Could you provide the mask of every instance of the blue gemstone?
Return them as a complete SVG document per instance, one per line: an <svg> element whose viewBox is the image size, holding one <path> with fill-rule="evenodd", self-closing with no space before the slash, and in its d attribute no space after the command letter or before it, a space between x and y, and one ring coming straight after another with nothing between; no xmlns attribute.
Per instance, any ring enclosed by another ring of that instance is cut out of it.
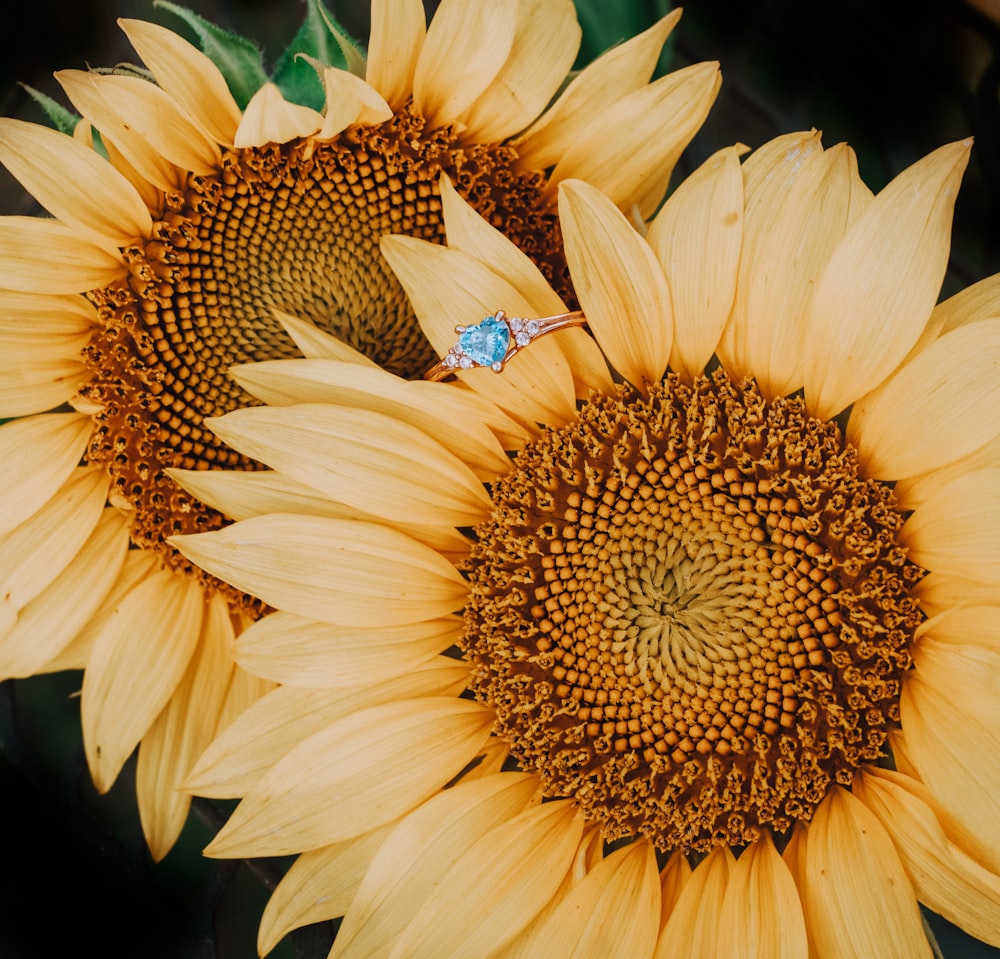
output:
<svg viewBox="0 0 1000 959"><path fill-rule="evenodd" d="M507 352L510 340L510 332L508 326L494 316L488 316L478 324L469 327L459 336L459 344L463 352L478 365L487 366L502 362Z"/></svg>

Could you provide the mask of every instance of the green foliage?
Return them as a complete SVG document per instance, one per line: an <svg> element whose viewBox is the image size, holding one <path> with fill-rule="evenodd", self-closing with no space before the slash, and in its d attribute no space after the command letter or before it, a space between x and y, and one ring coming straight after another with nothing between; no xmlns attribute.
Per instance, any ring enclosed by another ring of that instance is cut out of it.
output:
<svg viewBox="0 0 1000 959"><path fill-rule="evenodd" d="M68 109L44 93L26 84L21 84L23 88L43 110L54 128L67 135L72 135L77 123L81 119L79 115Z"/></svg>
<svg viewBox="0 0 1000 959"><path fill-rule="evenodd" d="M644 31L668 13L674 6L669 0L595 0L574 0L577 10L577 16L583 31L581 46L574 68L581 69L609 48ZM665 73L670 69L671 46L668 40L656 69L657 77Z"/></svg>

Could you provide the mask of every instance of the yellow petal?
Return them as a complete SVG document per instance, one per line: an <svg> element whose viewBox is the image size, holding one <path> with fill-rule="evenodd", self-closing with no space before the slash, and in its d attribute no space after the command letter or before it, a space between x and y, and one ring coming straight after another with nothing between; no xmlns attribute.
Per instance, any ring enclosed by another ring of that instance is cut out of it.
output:
<svg viewBox="0 0 1000 959"><path fill-rule="evenodd" d="M413 91L413 78L426 33L426 14L422 0L372 0L370 17L371 27L368 49L366 80L395 110L403 107Z"/></svg>
<svg viewBox="0 0 1000 959"><path fill-rule="evenodd" d="M193 578L161 569L137 585L117 606L96 640L84 676L81 700L81 717L86 755L95 785L100 792L109 790L121 768L173 694L190 661L200 634L204 601L202 589Z"/></svg>
<svg viewBox="0 0 1000 959"><path fill-rule="evenodd" d="M0 418L28 416L54 408L70 401L78 389L90 380L90 371L76 359L61 359L34 363L29 367L17 366L12 370L0 370Z"/></svg>
<svg viewBox="0 0 1000 959"><path fill-rule="evenodd" d="M586 183L572 181L563 183L559 198L559 207L567 258L577 294L595 338L613 367L642 391L661 379L667 367L672 343L671 301L663 271L649 246L611 201Z"/></svg>
<svg viewBox="0 0 1000 959"><path fill-rule="evenodd" d="M461 618L453 617L423 623L377 629L358 627L339 627L303 619L288 613L277 612L258 621L241 636L235 652L236 662L249 671L280 683L288 683L302 687L347 687L361 684L375 675L388 679L409 671L459 642L464 631Z"/></svg>
<svg viewBox="0 0 1000 959"><path fill-rule="evenodd" d="M681 894L692 876L692 870L683 851L679 850L671 854L660 874L661 884L661 915L659 928L661 933L678 902Z"/></svg>
<svg viewBox="0 0 1000 959"><path fill-rule="evenodd" d="M21 609L59 576L91 535L101 518L109 483L107 475L101 469L75 468L66 481L38 510L0 539L0 606L14 612Z"/></svg>
<svg viewBox="0 0 1000 959"><path fill-rule="evenodd" d="M912 352L911 356L921 351L940 336L971 323L1000 316L1000 274L996 274L968 286L936 305L929 320Z"/></svg>
<svg viewBox="0 0 1000 959"><path fill-rule="evenodd" d="M824 152L817 134L803 134L791 141L776 163L747 161L745 166L747 211L737 293L727 341L734 349L720 349L720 357L733 375L753 375L768 396L786 396L802 387L802 314L817 279L850 224L852 188L856 175L856 158L844 143Z"/></svg>
<svg viewBox="0 0 1000 959"><path fill-rule="evenodd" d="M818 808L805 833L805 870L798 878L809 932L817 955L834 959L875 955L883 959L931 959L932 954L924 933L916 897L891 839L873 813L863 803L841 787L834 787Z"/></svg>
<svg viewBox="0 0 1000 959"><path fill-rule="evenodd" d="M74 294L59 296L44 294L18 293L4 290L0 292L0 334L31 336L43 341L51 337L69 337L90 333L98 326L99 320L96 309L85 297Z"/></svg>
<svg viewBox="0 0 1000 959"><path fill-rule="evenodd" d="M28 293L79 293L105 286L124 276L125 270L121 258L103 245L99 245L76 230L57 221L25 216L0 217L0 288Z"/></svg>
<svg viewBox="0 0 1000 959"><path fill-rule="evenodd" d="M141 58L154 75L158 84L206 133L220 144L231 145L242 113L228 88L222 73L211 59L178 34L155 23L134 19L118 19L118 23Z"/></svg>
<svg viewBox="0 0 1000 959"><path fill-rule="evenodd" d="M500 773L461 782L435 795L400 821L392 830L374 857L346 914L329 957L385 955L398 935L419 912L437 884L459 857L488 831L514 818L525 809L537 788L537 778L523 773Z"/></svg>
<svg viewBox="0 0 1000 959"><path fill-rule="evenodd" d="M236 148L251 148L270 143L284 143L300 137L308 137L322 128L324 121L323 115L314 110L285 100L277 86L272 83L265 83L253 96L247 105L234 138Z"/></svg>
<svg viewBox="0 0 1000 959"><path fill-rule="evenodd" d="M995 585L970 580L937 572L931 572L925 576L913 587L913 591L919 600L922 608L929 617L952 611L956 607L966 605L995 604L1000 601L1000 593Z"/></svg>
<svg viewBox="0 0 1000 959"><path fill-rule="evenodd" d="M535 119L555 96L573 66L582 35L572 0L521 0L518 4L517 25L510 54L496 76L461 118L470 136L481 142L500 142L519 132Z"/></svg>
<svg viewBox="0 0 1000 959"><path fill-rule="evenodd" d="M593 185L625 211L637 206L641 218L649 218L660 204L677 160L703 123L719 90L721 79L717 62L705 62L676 71L624 97L601 113L593 116L588 126L565 151L553 170L549 182L550 190L569 178L583 180Z"/></svg>
<svg viewBox="0 0 1000 959"><path fill-rule="evenodd" d="M211 506L232 519L241 520L272 513L290 513L366 522L379 522L377 517L325 497L309 487L274 471L192 470L167 469L168 474L205 504ZM458 564L469 554L470 540L454 527L418 525L411 523L391 523L393 527L439 553L450 562Z"/></svg>
<svg viewBox="0 0 1000 959"><path fill-rule="evenodd" d="M502 308L510 316L532 316L531 303L512 283L493 272L488 265L461 251L401 235L382 237L381 249L408 295L426 336L439 355L444 355L458 339L456 324L472 324ZM508 363L500 377L486 368L459 372L459 378L471 388L526 424L562 425L576 416L575 390L569 366L558 345L556 335L542 337ZM449 276L448 284L439 283L440 276Z"/></svg>
<svg viewBox="0 0 1000 959"><path fill-rule="evenodd" d="M977 646L1000 651L1000 605L960 605L948 609L923 623L916 634L921 638L931 638L947 644Z"/></svg>
<svg viewBox="0 0 1000 959"><path fill-rule="evenodd" d="M170 540L186 557L225 581L273 606L310 618L345 625L390 626L439 618L464 606L467 590L465 582L453 566L433 551L393 529L373 524L287 514L254 517L212 533L174 537Z"/></svg>
<svg viewBox="0 0 1000 959"><path fill-rule="evenodd" d="M356 363L374 368L380 368L375 362L335 337L321 330L314 324L273 308L274 316L290 335L303 356L314 359L329 359Z"/></svg>
<svg viewBox="0 0 1000 959"><path fill-rule="evenodd" d="M197 174L212 175L220 169L221 155L218 143L197 123L179 107L175 100L156 85L139 77L110 74L94 74L91 81L111 112L142 138L163 157L180 168ZM99 128L96 118L90 117Z"/></svg>
<svg viewBox="0 0 1000 959"><path fill-rule="evenodd" d="M508 468L509 464L503 449L493 432L516 430L516 425L491 403L469 391L444 390L440 384L404 380L384 370L352 363L305 359L270 361L233 367L232 373L237 382L258 399L273 406L309 403L325 403L382 413L415 427L435 439L469 466L483 479L491 479Z"/></svg>
<svg viewBox="0 0 1000 959"><path fill-rule="evenodd" d="M640 839L613 852L595 866L556 907L533 938L532 948L549 959L603 959L615 955L644 957L652 955L659 930L660 908L660 889L655 856L651 844L646 840Z"/></svg>
<svg viewBox="0 0 1000 959"><path fill-rule="evenodd" d="M345 841L302 853L294 861L273 891L262 914L258 930L257 946L259 955L264 956L273 949L288 932L299 927L329 920L344 914L354 899L368 867L395 824L389 824Z"/></svg>
<svg viewBox="0 0 1000 959"><path fill-rule="evenodd" d="M128 546L128 529L118 511L108 508L90 536L68 565L52 582L21 609L9 632L0 639L0 679L25 677L47 670L47 666L79 633L107 598L122 568Z"/></svg>
<svg viewBox="0 0 1000 959"><path fill-rule="evenodd" d="M347 71L326 66L321 72L325 91L326 106L323 124L314 137L319 140L334 138L352 124L374 125L389 120L393 114L392 110L380 94L362 79Z"/></svg>
<svg viewBox="0 0 1000 959"><path fill-rule="evenodd" d="M97 85L97 74L80 70L61 70L54 75L72 103L100 132L112 163L123 172L147 203L157 203L161 200L156 193L145 191L133 176L163 191L177 191L182 185L183 173L150 142L111 106L103 95L103 89ZM132 176L122 168L122 164L133 172ZM152 84L145 83L151 89L155 89ZM158 90L161 97L167 96ZM148 111L148 102L143 106Z"/></svg>
<svg viewBox="0 0 1000 959"><path fill-rule="evenodd" d="M1000 584L1000 470L985 469L961 476L941 487L930 500L916 509L906 521L900 533L900 539L909 549L911 559L926 569L993 585Z"/></svg>
<svg viewBox="0 0 1000 959"><path fill-rule="evenodd" d="M0 118L0 161L49 212L70 226L95 236L98 242L121 248L141 237L149 237L152 225L150 213L132 185L104 159L80 142L48 128L11 118Z"/></svg>
<svg viewBox="0 0 1000 959"><path fill-rule="evenodd" d="M300 743L256 782L204 853L216 857L280 855L316 848L356 836L396 819L429 798L462 770L488 738L493 713L478 704L460 699L442 697L390 702L357 712L336 722Z"/></svg>
<svg viewBox="0 0 1000 959"><path fill-rule="evenodd" d="M848 425L846 440L859 449L867 476L888 479L906 478L950 463L984 445L1000 435L1000 318L965 325L938 338L871 393L855 403Z"/></svg>
<svg viewBox="0 0 1000 959"><path fill-rule="evenodd" d="M918 473L911 477L896 481L893 490L902 510L911 511L933 499L943 487L961 476L981 470L993 470L1000 469L1000 435L985 445L964 456L936 469Z"/></svg>
<svg viewBox="0 0 1000 959"><path fill-rule="evenodd" d="M306 404L287 407L250 407L204 421L224 442L256 460L278 470L334 499L389 521L448 526L474 526L487 517L491 505L489 495L474 473L459 459L417 428L380 413L324 404Z"/></svg>
<svg viewBox="0 0 1000 959"><path fill-rule="evenodd" d="M197 647L188 664L187 669L166 706L144 736L140 745L136 770L136 788L141 824L153 859L158 862L171 850L185 824L191 799L177 788L196 759L215 735L233 670L231 657L234 635L227 603L220 594L213 594L206 605Z"/></svg>
<svg viewBox="0 0 1000 959"><path fill-rule="evenodd" d="M877 817L893 841L920 901L977 939L1000 947L1000 877L979 865L949 838L932 809L933 801L926 789L918 782L895 771L864 767L855 778L852 791Z"/></svg>
<svg viewBox="0 0 1000 959"><path fill-rule="evenodd" d="M511 51L518 22L518 0L442 0L432 18L414 71L413 96L417 109L431 127L444 126L461 120L472 105L495 80Z"/></svg>
<svg viewBox="0 0 1000 959"><path fill-rule="evenodd" d="M664 43L682 14L681 9L675 9L640 34L610 49L580 71L547 111L524 134L513 141L523 165L528 168L543 169L554 166L560 158L592 124L596 115L614 106L620 98L646 85L654 71Z"/></svg>
<svg viewBox="0 0 1000 959"><path fill-rule="evenodd" d="M183 785L186 791L218 799L245 795L263 775L293 748L342 718L383 703L420 697L457 696L465 688L469 675L468 665L445 657L438 657L396 677L349 690L324 688L314 689L280 685L250 704L231 721L198 759Z"/></svg>
<svg viewBox="0 0 1000 959"><path fill-rule="evenodd" d="M812 413L821 418L831 418L878 385L902 361L917 340L933 309L947 265L953 209L959 182L968 160L971 141L967 140L942 147L901 173L882 191L852 225L816 283L804 316L805 328L803 348L806 400Z"/></svg>
<svg viewBox="0 0 1000 959"><path fill-rule="evenodd" d="M449 869L396 942L388 959L437 959L443 954L458 959L478 959L510 941L556 892L572 861L583 831L583 820L572 802L558 800L531 807L511 821L495 827L470 846Z"/></svg>
<svg viewBox="0 0 1000 959"><path fill-rule="evenodd" d="M694 959L715 959L721 954L715 949L719 932L718 917L723 914L721 910L730 873L735 862L732 853L727 846L718 846L694 869L660 935L653 959L668 959L679 953Z"/></svg>
<svg viewBox="0 0 1000 959"><path fill-rule="evenodd" d="M691 377L701 374L715 350L733 305L743 237L743 177L739 160L741 147L730 147L716 153L681 183L652 222L647 235L647 242L656 255L667 279L672 303L674 330L670 367Z"/></svg>
<svg viewBox="0 0 1000 959"><path fill-rule="evenodd" d="M760 839L749 844L737 860L731 871L723 902L721 914L728 918L720 924L717 944L718 954L733 959L807 959L809 952L801 901L791 872L775 848L770 835L765 833Z"/></svg>
<svg viewBox="0 0 1000 959"><path fill-rule="evenodd" d="M92 431L92 421L87 417L73 413L37 415L11 421L0 426L0 536L4 536L37 511L56 494L80 461Z"/></svg>
<svg viewBox="0 0 1000 959"><path fill-rule="evenodd" d="M510 280L525 297L534 316L539 317L567 312L567 307L551 287L535 263L501 232L489 225L485 219L458 194L447 177L442 177L440 183L442 205L449 247L467 253L483 263L491 264L494 272ZM578 397L585 398L591 389L606 391L612 389L612 380L605 361L592 337L579 327L570 327L553 334L571 367Z"/></svg>

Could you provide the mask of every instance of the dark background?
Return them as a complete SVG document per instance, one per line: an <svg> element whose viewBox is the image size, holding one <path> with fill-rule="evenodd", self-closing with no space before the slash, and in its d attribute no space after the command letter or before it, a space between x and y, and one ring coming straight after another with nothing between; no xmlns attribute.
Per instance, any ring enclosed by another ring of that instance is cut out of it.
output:
<svg viewBox="0 0 1000 959"><path fill-rule="evenodd" d="M988 11L991 1L846 0L833 4L764 0L690 0L670 45L673 67L711 58L722 61L723 89L709 119L685 155L679 173L687 172L718 148L738 140L754 148L779 133L815 127L823 131L826 146L845 139L856 148L863 177L876 191L907 165L941 144L973 134L976 142L956 210L952 258L945 294L1000 270L1000 30ZM206 860L199 853L227 814L226 806L199 801L179 843L163 862L153 866L143 844L135 807L132 763L108 796L98 797L90 785L80 743L77 672L0 683L0 959L44 959L70 950L104 956L254 959L257 919L286 862L229 863ZM18 84L24 82L64 102L52 70L136 59L115 21L120 16L152 19L182 31L180 23L145 0L23 0L18 7L7 4L0 39L0 114L41 121L43 116ZM303 11L299 0L189 0L189 6L213 22L257 38L272 63L295 32ZM624 21L643 26L658 15L658 0L596 0L581 59L587 59L616 39ZM329 925L299 930L270 954L276 959L325 956L333 929ZM941 920L934 923L946 959L998 958L1000 951L974 942ZM357 0L327 0L330 8L359 40L368 37L368 4ZM39 212L36 204L0 169L0 214Z"/></svg>

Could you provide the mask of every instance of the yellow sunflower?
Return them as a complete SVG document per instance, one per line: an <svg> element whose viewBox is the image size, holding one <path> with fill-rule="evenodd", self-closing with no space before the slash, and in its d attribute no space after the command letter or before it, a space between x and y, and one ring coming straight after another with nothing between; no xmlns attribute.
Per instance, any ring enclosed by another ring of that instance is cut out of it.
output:
<svg viewBox="0 0 1000 959"><path fill-rule="evenodd" d="M210 856L300 855L266 909L258 945L266 953L290 927L344 913L331 957L475 957L931 957L918 901L991 944L1000 945L1000 635L996 627L1000 561L1000 277L992 277L935 306L947 263L953 204L971 142L949 144L907 169L874 197L859 178L853 151L810 132L779 137L741 161L738 147L719 151L678 188L643 234L592 185L566 180L558 201L570 272L588 325L610 368L586 370L592 393L579 403L563 346L580 328L530 338L529 320L568 312L532 263L445 186L446 247L395 235L382 245L440 356L454 346L456 317L495 330L499 307L531 341L494 374L470 337L454 383L409 382L343 362L304 359L242 366L236 378L267 405L222 416L211 428L290 487L287 512L256 500L248 476L207 471L184 481L241 520L225 530L172 540L192 561L277 608L236 642L237 662L281 686L252 706L200 759L187 786L208 795L244 797L207 852ZM369 518L296 514L295 486ZM467 407L474 396L496 405L494 420L477 426Z"/></svg>
<svg viewBox="0 0 1000 959"><path fill-rule="evenodd" d="M260 602L192 567L166 538L221 527L223 516L175 484L168 469L258 468L207 430L203 421L253 401L227 373L231 364L312 354L316 328L332 334L323 350L414 376L434 355L377 245L387 231L444 240L437 180L445 173L480 212L502 227L566 296L572 296L557 229L555 185L565 177L585 177L642 216L660 201L676 159L705 117L719 86L717 64L698 64L648 83L676 13L593 62L560 93L581 37L570 0L444 0L428 28L420 0L375 0L367 59L346 44L348 70L310 61L326 102L321 111L285 99L274 82L263 83L241 108L215 62L171 30L146 21L120 21L146 68L97 72L65 70L56 76L82 117L73 136L14 119L0 119L0 159L54 217L0 217L0 402L3 490L0 536L0 679L68 668L84 668L81 709L86 756L98 790L107 790L138 743L137 791L144 832L157 859L169 850L184 823L190 799L175 788L213 735L272 684L232 667L229 647L262 610ZM611 140L628 158L614 161Z"/></svg>

